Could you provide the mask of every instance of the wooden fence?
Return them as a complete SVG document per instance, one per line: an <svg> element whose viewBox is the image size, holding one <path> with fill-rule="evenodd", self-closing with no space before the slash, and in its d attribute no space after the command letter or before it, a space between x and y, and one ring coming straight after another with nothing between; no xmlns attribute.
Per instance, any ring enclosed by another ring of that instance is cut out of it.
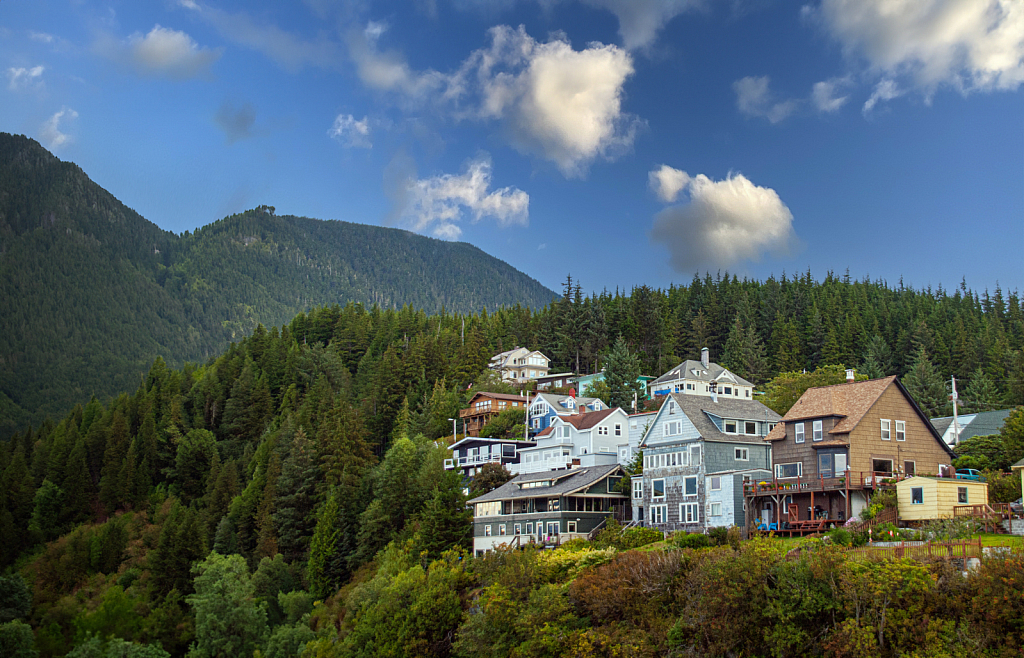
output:
<svg viewBox="0 0 1024 658"><path fill-rule="evenodd" d="M892 559L909 558L920 560L929 558L966 559L971 557L980 558L983 554L981 538L974 540L959 542L899 542L899 545L880 546L872 545L851 549L849 553L850 557L864 559Z"/></svg>

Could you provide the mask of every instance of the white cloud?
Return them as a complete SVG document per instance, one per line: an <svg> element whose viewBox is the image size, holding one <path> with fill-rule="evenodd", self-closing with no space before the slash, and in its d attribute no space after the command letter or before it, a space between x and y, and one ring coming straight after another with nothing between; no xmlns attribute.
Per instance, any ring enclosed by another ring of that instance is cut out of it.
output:
<svg viewBox="0 0 1024 658"><path fill-rule="evenodd" d="M877 83L870 97L865 103L862 110L866 114L872 111L877 104L881 101L889 101L902 95L903 91L899 89L895 81L891 79L887 78Z"/></svg>
<svg viewBox="0 0 1024 658"><path fill-rule="evenodd" d="M61 131L63 121L77 119L78 113L74 110L65 106L44 122L40 128L39 134L40 140L46 144L47 148L53 151L71 142L72 140L71 136L62 132Z"/></svg>
<svg viewBox="0 0 1024 658"><path fill-rule="evenodd" d="M445 174L425 179L407 178L404 183L401 198L404 205L398 209L399 219L418 232L429 232L437 237L445 239L457 239L462 233L458 224L467 213L474 224L484 218L494 218L501 227L528 224L529 194L512 186L490 191L491 181L491 162L486 156L468 162L465 173L459 175Z"/></svg>
<svg viewBox="0 0 1024 658"><path fill-rule="evenodd" d="M373 148L370 136L371 131L368 118L364 116L363 120L357 120L352 114L339 114L335 119L333 125L328 131L328 135L337 140L345 146L352 148Z"/></svg>
<svg viewBox="0 0 1024 658"><path fill-rule="evenodd" d="M583 0L586 4L608 10L616 16L619 22L619 32L623 39L623 46L630 50L646 48L656 40L658 33L670 20L686 11L703 8L706 3L702 0Z"/></svg>
<svg viewBox="0 0 1024 658"><path fill-rule="evenodd" d="M660 168L649 172L649 185L661 201L668 203L674 202L685 187L689 184L691 179L687 173L664 164Z"/></svg>
<svg viewBox="0 0 1024 658"><path fill-rule="evenodd" d="M224 102L218 110L214 118L216 124L225 134L229 145L237 141L247 139L253 136L256 117L255 107L251 103L246 103L236 109L231 103Z"/></svg>
<svg viewBox="0 0 1024 658"><path fill-rule="evenodd" d="M851 83L850 78L831 78L831 79L815 83L812 89L811 99L815 106L819 112L837 112L849 99L849 95L840 95L840 90L847 88Z"/></svg>
<svg viewBox="0 0 1024 658"><path fill-rule="evenodd" d="M365 29L350 31L347 41L350 56L355 64L358 77L368 86L378 91L391 92L401 94L413 102L422 102L429 96L437 93L446 86L446 76L431 70L422 73L414 71L399 53L392 51L381 51L378 47L378 42L387 29L386 23L370 22Z"/></svg>
<svg viewBox="0 0 1024 658"><path fill-rule="evenodd" d="M38 89L44 85L41 77L45 69L42 65L29 68L19 67L12 67L7 70L7 74L9 81L9 89L13 91L19 91L34 88Z"/></svg>
<svg viewBox="0 0 1024 658"><path fill-rule="evenodd" d="M768 119L772 124L782 121L794 112L800 102L794 99L775 102L772 94L769 89L769 76L754 77L748 76L734 82L733 88L737 96L737 107L740 112L751 117L762 117Z"/></svg>
<svg viewBox="0 0 1024 658"><path fill-rule="evenodd" d="M96 44L96 50L114 61L125 63L134 69L139 75L165 77L175 79L188 79L208 73L211 64L220 57L222 51L201 47L185 32L165 28L157 24L148 34L134 33L121 43L108 36L101 37Z"/></svg>
<svg viewBox="0 0 1024 658"><path fill-rule="evenodd" d="M689 273L707 267L729 267L739 262L759 259L764 253L785 254L797 243L792 225L793 215L774 190L757 186L740 174L731 174L724 180L714 181L702 174L692 177L680 172L687 182L684 188L689 194L689 203L666 208L656 216L651 233L652 239L669 247L671 266L678 272Z"/></svg>
<svg viewBox="0 0 1024 658"><path fill-rule="evenodd" d="M804 13L819 23L839 42L850 59L866 61L869 71L883 78L898 80L906 87L919 89L928 98L941 86L948 85L964 93L973 91L1016 90L1024 81L1024 3L1019 0L823 0L817 8L804 7Z"/></svg>

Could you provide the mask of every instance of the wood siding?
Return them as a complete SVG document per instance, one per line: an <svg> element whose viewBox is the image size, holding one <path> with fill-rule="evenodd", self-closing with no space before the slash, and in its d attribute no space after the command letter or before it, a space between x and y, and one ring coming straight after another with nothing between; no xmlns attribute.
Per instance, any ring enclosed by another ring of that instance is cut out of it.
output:
<svg viewBox="0 0 1024 658"><path fill-rule="evenodd" d="M955 506L988 504L987 483L967 480L919 478L911 478L897 484L897 491L899 518L905 521L920 521L954 517ZM919 487L922 489L922 502L917 505L912 502L912 490ZM958 502L958 491L961 486L967 488L967 503Z"/></svg>

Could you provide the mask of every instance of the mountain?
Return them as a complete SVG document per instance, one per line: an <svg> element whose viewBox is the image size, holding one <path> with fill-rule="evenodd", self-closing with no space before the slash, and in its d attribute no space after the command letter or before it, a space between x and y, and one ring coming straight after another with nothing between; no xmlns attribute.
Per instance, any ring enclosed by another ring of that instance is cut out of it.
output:
<svg viewBox="0 0 1024 658"><path fill-rule="evenodd" d="M463 313L519 304L538 309L556 295L537 281L469 244L445 242L396 229L281 215L266 206L226 218L182 236L160 229L98 186L75 164L61 161L28 137L0 134L0 437L93 395L103 397L135 388L158 354L172 364L204 359L221 351L227 343L250 333L259 324L279 326L308 308L350 302Z"/></svg>

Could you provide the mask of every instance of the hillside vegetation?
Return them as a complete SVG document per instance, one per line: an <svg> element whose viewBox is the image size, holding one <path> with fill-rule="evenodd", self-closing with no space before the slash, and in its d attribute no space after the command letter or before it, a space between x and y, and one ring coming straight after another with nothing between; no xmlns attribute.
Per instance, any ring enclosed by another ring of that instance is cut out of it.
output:
<svg viewBox="0 0 1024 658"><path fill-rule="evenodd" d="M158 354L175 366L216 356L231 341L250 334L258 323L281 325L305 309L350 301L393 309L408 305L428 311L473 312L518 304L536 309L551 301L553 293L534 280L469 244L445 242L394 229L273 214L275 209L266 206L226 218L181 237L158 228L91 181L79 167L59 160L27 137L0 133L0 384L0 437L41 420L44 414L59 414L94 394L104 398L135 387Z"/></svg>

